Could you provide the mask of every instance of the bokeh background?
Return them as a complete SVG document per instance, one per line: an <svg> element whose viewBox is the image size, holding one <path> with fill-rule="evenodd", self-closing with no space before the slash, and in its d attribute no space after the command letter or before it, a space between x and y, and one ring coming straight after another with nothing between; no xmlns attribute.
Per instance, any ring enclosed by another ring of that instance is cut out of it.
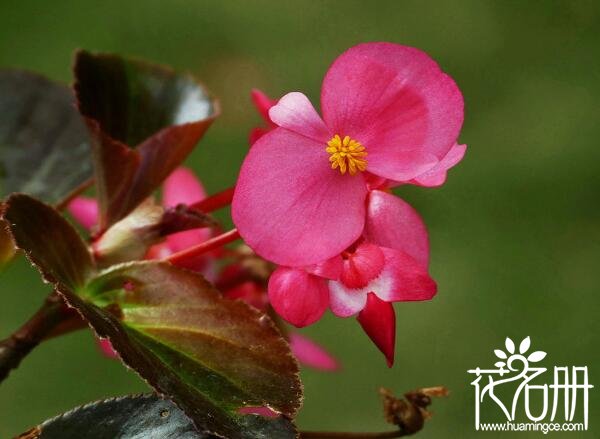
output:
<svg viewBox="0 0 600 439"><path fill-rule="evenodd" d="M398 304L397 364L390 369L353 319L326 318L304 332L320 341L343 362L343 371L333 374L303 370L306 398L298 422L301 428L364 431L386 430L376 389L382 385L399 392L418 387L443 384L452 390L451 398L434 402L435 415L418 438L479 437L473 428L474 399L467 368L494 364L493 349L502 347L506 335L518 341L531 335L533 347L548 352L545 365L589 365L591 384L600 385L599 329L600 305L600 112L600 3L592 1L295 1L230 1L152 0L0 1L0 6L0 65L30 69L69 83L71 58L76 47L138 56L193 72L222 100L223 113L187 163L196 170L209 190L219 190L233 183L247 147L247 131L260 121L249 102L250 88L257 87L276 97L293 90L302 90L317 103L321 79L334 57L358 42L385 40L418 47L430 53L458 83L466 99L466 120L460 139L469 146L465 160L451 172L448 183L440 189L402 188L397 192L419 209L429 228L432 251L431 272L440 285L438 296L430 303ZM0 438L10 437L46 418L90 400L146 390L144 383L117 362L101 358L88 330L42 344L0 387ZM7 336L37 308L48 290L22 259L1 274L0 336ZM597 389L591 392L589 433L553 433L553 437L600 437L600 400ZM540 437L541 433L486 433L486 437Z"/></svg>

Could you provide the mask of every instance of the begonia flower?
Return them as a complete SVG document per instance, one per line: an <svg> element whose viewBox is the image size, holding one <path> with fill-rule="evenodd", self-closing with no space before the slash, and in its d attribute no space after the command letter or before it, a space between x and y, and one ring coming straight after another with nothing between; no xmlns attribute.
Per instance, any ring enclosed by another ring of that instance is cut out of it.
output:
<svg viewBox="0 0 600 439"><path fill-rule="evenodd" d="M353 47L336 59L325 76L321 91L322 119L304 94L296 92L285 95L269 111L270 120L278 127L259 138L252 146L242 166L232 204L232 217L243 239L261 256L280 265L301 266L318 263L341 253L361 236L365 222L365 204L370 176L401 182L416 181L441 163L455 145L463 120L463 98L457 86L428 55L417 49L390 43L368 43Z"/></svg>
<svg viewBox="0 0 600 439"><path fill-rule="evenodd" d="M408 203L389 193L376 190L369 192L364 232L359 240L339 254L321 264L305 267L278 267L269 280L268 292L271 305L286 320L295 326L302 327L318 321L328 308L339 317L358 315L358 320L365 331L386 357L389 365L393 364L394 352L395 316L391 303L396 302L430 300L438 289L428 273L429 251L427 231L417 212Z"/></svg>

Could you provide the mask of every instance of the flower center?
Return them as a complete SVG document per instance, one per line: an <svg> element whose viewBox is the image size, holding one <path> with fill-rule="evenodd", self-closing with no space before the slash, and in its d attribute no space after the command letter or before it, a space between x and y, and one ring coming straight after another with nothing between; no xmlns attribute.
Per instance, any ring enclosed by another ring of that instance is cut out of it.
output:
<svg viewBox="0 0 600 439"><path fill-rule="evenodd" d="M367 154L365 147L357 141L352 139L348 135L343 138L336 134L332 139L328 141L326 150L330 155L329 159L332 169L339 169L342 175L349 171L350 175L354 175L358 171L365 171L367 164L365 158Z"/></svg>

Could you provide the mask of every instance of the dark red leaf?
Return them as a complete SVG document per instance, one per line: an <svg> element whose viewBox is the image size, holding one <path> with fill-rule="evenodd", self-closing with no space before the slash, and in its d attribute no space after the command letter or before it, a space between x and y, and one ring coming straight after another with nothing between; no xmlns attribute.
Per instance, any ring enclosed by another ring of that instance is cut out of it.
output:
<svg viewBox="0 0 600 439"><path fill-rule="evenodd" d="M80 112L85 118L94 138L93 144L97 186L101 212L100 225L101 231L122 218L153 192L168 175L185 159L219 113L218 104L198 82L189 75L178 74L167 68L109 54L95 54L79 51L75 60L75 88Z"/></svg>

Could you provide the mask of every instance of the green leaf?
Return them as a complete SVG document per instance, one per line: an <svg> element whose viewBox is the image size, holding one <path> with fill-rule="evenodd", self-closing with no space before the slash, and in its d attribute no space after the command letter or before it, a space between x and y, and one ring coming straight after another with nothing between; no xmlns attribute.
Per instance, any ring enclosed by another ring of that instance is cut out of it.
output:
<svg viewBox="0 0 600 439"><path fill-rule="evenodd" d="M274 409L292 417L298 408L298 400L292 396L300 392L295 362L289 354L289 348L267 317L240 301L233 301L223 298L216 289L196 273L178 268L168 263L156 261L145 261L119 265L106 270L89 283L81 295L96 306L108 309L121 320L126 334L111 334L112 327L99 321L96 328L100 336L108 337L126 362L140 371L141 364L135 364L135 355L129 356L128 349L140 345L150 350L157 360L148 364L147 379L159 381L166 376L173 376L176 392L192 394L199 390L215 405L233 411L241 407L269 405ZM86 318L92 322L100 317L93 308ZM178 365L175 369L169 369L172 364ZM118 349L124 339L125 344Z"/></svg>
<svg viewBox="0 0 600 439"><path fill-rule="evenodd" d="M17 439L134 439L210 439L214 436L198 432L186 415L171 402L152 394L114 398L99 401L81 406L46 421L19 436Z"/></svg>
<svg viewBox="0 0 600 439"><path fill-rule="evenodd" d="M297 365L286 343L269 318L242 302L226 299L200 275L160 261L133 262L112 267L98 273L91 272L91 263L73 263L88 258L84 245L72 227L53 209L24 195L13 195L8 199L3 216L10 224L18 248L22 248L39 269L46 280L52 282L68 303L79 311L100 337L108 338L125 363L133 369L161 394L168 395L194 422L200 429L229 438L292 438L296 436L295 426L288 420L295 415L300 405L302 392ZM239 414L240 407L268 406L282 415L275 418Z"/></svg>
<svg viewBox="0 0 600 439"><path fill-rule="evenodd" d="M80 112L85 118L94 138L93 144L97 189L100 205L100 229L104 230L130 212L156 189L161 183L189 154L218 114L218 104L196 80L189 75L178 74L167 68L109 54L95 54L79 51L75 60L75 87Z"/></svg>
<svg viewBox="0 0 600 439"><path fill-rule="evenodd" d="M51 204L59 204L92 178L89 133L75 107L73 94L67 86L53 82L39 75L19 70L0 70L0 195L4 196L13 192L22 192L30 194Z"/></svg>

